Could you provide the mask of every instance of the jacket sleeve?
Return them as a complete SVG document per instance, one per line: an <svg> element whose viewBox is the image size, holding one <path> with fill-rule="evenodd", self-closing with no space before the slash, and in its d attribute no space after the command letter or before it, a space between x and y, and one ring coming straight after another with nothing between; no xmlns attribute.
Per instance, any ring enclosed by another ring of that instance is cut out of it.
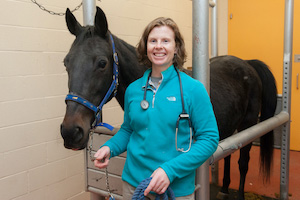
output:
<svg viewBox="0 0 300 200"><path fill-rule="evenodd" d="M111 153L111 157L117 156L126 151L129 140L133 131L130 125L130 118L128 113L129 101L128 99L130 95L129 89L127 89L125 93L124 102L124 119L123 124L122 124L120 129L111 139L106 142L103 146L107 146L110 147Z"/></svg>
<svg viewBox="0 0 300 200"><path fill-rule="evenodd" d="M218 145L219 140L219 136L217 124L211 103L208 95L204 86L200 82L196 81L196 82L189 86L191 90L187 90L188 99L188 111L192 122L192 126L194 131L194 141L189 152L183 153L160 166L167 174L171 182L176 178L181 178L186 176L190 174L206 161L215 151Z"/></svg>

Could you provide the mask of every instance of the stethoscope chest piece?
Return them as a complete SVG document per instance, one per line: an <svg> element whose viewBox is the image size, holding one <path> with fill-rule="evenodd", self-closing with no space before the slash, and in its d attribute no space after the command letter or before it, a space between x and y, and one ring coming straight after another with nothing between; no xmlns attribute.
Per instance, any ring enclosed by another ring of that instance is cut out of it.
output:
<svg viewBox="0 0 300 200"><path fill-rule="evenodd" d="M145 100L142 100L140 104L143 110L144 109L145 110L149 108L149 102L148 101L144 99Z"/></svg>

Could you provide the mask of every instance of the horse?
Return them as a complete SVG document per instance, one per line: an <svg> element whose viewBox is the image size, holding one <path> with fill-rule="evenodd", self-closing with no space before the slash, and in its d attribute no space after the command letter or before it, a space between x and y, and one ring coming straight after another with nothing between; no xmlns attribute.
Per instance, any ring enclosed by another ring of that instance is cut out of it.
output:
<svg viewBox="0 0 300 200"><path fill-rule="evenodd" d="M64 64L68 75L68 80L69 94L71 98L78 99L83 102L88 102L88 104L84 104L74 101L70 98L66 99L66 112L61 127L61 134L64 141L65 148L76 150L84 149L87 145L89 138L89 132L94 123L94 121L98 119L99 111L95 105L103 104L107 102L115 96L121 107L124 108L124 97L125 91L129 84L142 76L147 67L139 64L135 48L113 34L109 31L106 16L102 9L97 6L94 26L81 26L68 8L66 12L66 22L68 30L76 37L69 51L64 60ZM276 83L273 75L266 64L258 60L243 60L234 56L225 55L210 59L210 95L219 130L221 140L230 136L236 131L239 132L252 126L273 116L275 112L277 101L277 92ZM272 131L260 138L261 159L260 168L264 176L264 180L269 180L272 162L273 148L273 133ZM252 144L251 143L240 149L240 157L238 162L240 173L239 199L244 200L244 187L246 175L248 170L249 154ZM230 182L230 156L225 158L223 185L220 192L229 195L228 189ZM181 70L190 75L192 72L182 68ZM95 110L88 107L96 108Z"/></svg>

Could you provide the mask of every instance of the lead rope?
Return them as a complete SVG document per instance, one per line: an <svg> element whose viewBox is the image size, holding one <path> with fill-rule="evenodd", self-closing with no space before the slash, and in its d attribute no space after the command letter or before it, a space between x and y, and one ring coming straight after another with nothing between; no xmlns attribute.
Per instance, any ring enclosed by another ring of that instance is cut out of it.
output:
<svg viewBox="0 0 300 200"><path fill-rule="evenodd" d="M150 182L152 178L153 177L149 177L149 178L143 180L137 187L134 192L133 197L132 195L132 200L143 200L145 199L144 192L150 183ZM173 190L169 186L167 190L165 193L161 194L156 194L156 196L155 200L175 200L175 196Z"/></svg>
<svg viewBox="0 0 300 200"><path fill-rule="evenodd" d="M88 149L88 153L91 161L93 162L95 161L95 157L92 155L93 143L93 137L95 129L94 127L93 130L92 128L89 135L89 139L90 143ZM109 184L108 175L108 171L106 166L105 171L106 188L109 196L110 197L109 200L115 200L115 199L111 192Z"/></svg>

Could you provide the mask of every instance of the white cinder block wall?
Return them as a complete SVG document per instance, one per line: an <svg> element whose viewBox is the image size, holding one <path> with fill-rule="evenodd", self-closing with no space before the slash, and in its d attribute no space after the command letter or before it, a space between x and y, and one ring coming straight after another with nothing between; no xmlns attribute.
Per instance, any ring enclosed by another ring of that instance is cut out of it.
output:
<svg viewBox="0 0 300 200"><path fill-rule="evenodd" d="M0 13L0 142L0 200L86 200L90 198L89 193L85 191L85 179L84 174L83 151L77 152L64 149L59 129L65 110L64 97L68 93L67 84L67 76L62 62L64 57L67 53L74 38L67 30L64 17L51 15L41 10L29 0L1 0ZM165 16L173 18L178 24L184 36L188 52L188 60L185 67L191 66L192 46L192 0L102 0L96 3L106 12L111 32L133 45L136 45L145 26L156 17ZM112 100L104 109L104 121L117 126L122 123L123 113L116 101ZM67 7L74 9L82 0L36 0L48 9L57 12L65 12ZM73 14L82 22L82 7Z"/></svg>

